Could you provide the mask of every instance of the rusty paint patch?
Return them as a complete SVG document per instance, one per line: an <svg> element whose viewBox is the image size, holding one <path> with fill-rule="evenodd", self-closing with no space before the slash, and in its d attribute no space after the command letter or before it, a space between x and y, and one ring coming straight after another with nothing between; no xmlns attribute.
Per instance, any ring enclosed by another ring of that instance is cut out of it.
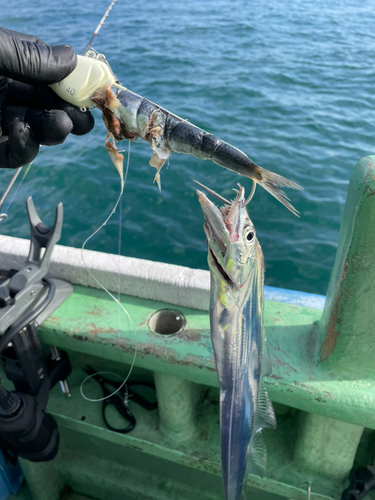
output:
<svg viewBox="0 0 375 500"><path fill-rule="evenodd" d="M279 343L279 342L277 339L275 350L279 351L280 352L286 356L287 356L287 355L286 351L281 349Z"/></svg>
<svg viewBox="0 0 375 500"><path fill-rule="evenodd" d="M91 323L84 326L87 332L90 336L91 337L95 339L101 334L116 335L118 334L118 331L114 329L110 328L106 328L98 327L95 323Z"/></svg>
<svg viewBox="0 0 375 500"><path fill-rule="evenodd" d="M157 347L153 344L138 344L137 347L138 356L146 357L150 356L157 358L173 365L198 368L214 372L216 370L213 357L211 357L209 365L205 364L202 357L196 355L188 354L182 359L176 357L176 351L172 348L164 347ZM134 345L130 345L127 343L121 341L117 343L112 341L113 344L120 348L123 352L130 353L134 353Z"/></svg>
<svg viewBox="0 0 375 500"><path fill-rule="evenodd" d="M279 364L281 366L286 367L293 371L293 372L298 373L296 369L294 368L289 364L288 363L281 360L276 356L273 356L273 359L275 359L278 365Z"/></svg>
<svg viewBox="0 0 375 500"><path fill-rule="evenodd" d="M375 189L370 187L371 186L366 185L364 190L365 194L367 191L367 196L366 196L367 198L371 196L375 195Z"/></svg>
<svg viewBox="0 0 375 500"><path fill-rule="evenodd" d="M294 381L295 386L302 388L308 392L309 394L313 394L314 392L314 388L307 384L296 381ZM335 399L332 394L326 391L321 391L318 397L326 402L327 402L328 398L329 400L333 400Z"/></svg>
<svg viewBox="0 0 375 500"><path fill-rule="evenodd" d="M94 306L92 310L91 311L87 311L87 314L90 315L97 316L101 316L102 314L102 308L101 310L98 306Z"/></svg>
<svg viewBox="0 0 375 500"><path fill-rule="evenodd" d="M193 329L187 330L185 329L176 335L176 337L179 337L189 342L200 342L201 340L203 331L201 330Z"/></svg>
<svg viewBox="0 0 375 500"><path fill-rule="evenodd" d="M342 285L347 273L348 267L348 258L346 258L340 273L332 305L331 306L329 320L328 320L325 334L325 338L322 344L321 349L321 361L325 361L333 352L336 346L337 338L339 334L339 330L336 330L336 323L340 323L342 315L343 307L340 303L343 293L343 287Z"/></svg>
<svg viewBox="0 0 375 500"><path fill-rule="evenodd" d="M375 182L375 175L373 174L375 165L373 159L370 157L365 157L365 158L361 160L362 165L361 166L361 171L362 169L364 183L367 184L371 182Z"/></svg>
<svg viewBox="0 0 375 500"><path fill-rule="evenodd" d="M51 323L59 324L60 320L60 317L56 316L49 316L48 318L48 322L53 322Z"/></svg>

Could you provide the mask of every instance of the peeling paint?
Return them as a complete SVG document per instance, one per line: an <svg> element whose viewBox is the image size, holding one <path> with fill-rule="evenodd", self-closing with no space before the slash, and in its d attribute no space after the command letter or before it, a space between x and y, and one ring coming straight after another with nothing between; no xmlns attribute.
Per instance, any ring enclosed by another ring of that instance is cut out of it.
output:
<svg viewBox="0 0 375 500"><path fill-rule="evenodd" d="M91 311L87 311L87 314L95 316L102 316L102 309L98 308L100 307L94 306L92 310Z"/></svg>
<svg viewBox="0 0 375 500"><path fill-rule="evenodd" d="M325 334L325 338L322 344L321 349L321 361L327 360L334 350L336 345L337 339L338 334L339 336L339 330L336 329L336 324L339 323L342 315L342 311L343 305L340 306L340 302L343 295L343 290L342 285L346 276L348 268L348 256L344 262L342 269L341 268L339 279L337 284L336 291L333 302L331 306L329 319L327 325Z"/></svg>

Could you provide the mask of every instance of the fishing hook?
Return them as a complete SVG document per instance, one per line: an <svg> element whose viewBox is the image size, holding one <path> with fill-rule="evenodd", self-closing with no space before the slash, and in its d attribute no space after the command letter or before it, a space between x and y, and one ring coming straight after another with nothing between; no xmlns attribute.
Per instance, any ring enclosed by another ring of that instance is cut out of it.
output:
<svg viewBox="0 0 375 500"><path fill-rule="evenodd" d="M256 188L257 183L254 180L253 183L251 191L249 195L244 204L245 207L252 199L254 195Z"/></svg>

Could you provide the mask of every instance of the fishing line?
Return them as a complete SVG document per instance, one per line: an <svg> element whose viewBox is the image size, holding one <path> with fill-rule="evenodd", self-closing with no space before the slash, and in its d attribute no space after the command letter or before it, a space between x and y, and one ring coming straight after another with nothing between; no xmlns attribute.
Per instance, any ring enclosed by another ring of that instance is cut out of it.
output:
<svg viewBox="0 0 375 500"><path fill-rule="evenodd" d="M127 377L124 381L119 387L118 389L117 389L109 395L104 397L95 399L86 397L83 392L83 387L84 383L93 377L95 377L98 375L102 375L106 374L108 375L112 375L119 378L122 381L122 377L114 372L105 371L101 371L90 375L86 377L83 381L80 386L80 392L83 398L88 401L91 402L100 402L111 397L121 390L124 385L126 386Z"/></svg>
<svg viewBox="0 0 375 500"><path fill-rule="evenodd" d="M17 194L26 176L30 169L33 162L29 162L31 163L28 165L26 170L13 195L4 212L0 214L0 225L5 219L9 218L7 213ZM4 193L4 200L6 199L5 198L9 192L9 191ZM19 173L17 173L17 177L21 171L23 167L20 167Z"/></svg>
<svg viewBox="0 0 375 500"><path fill-rule="evenodd" d="M121 253L122 233L122 196L120 201L119 208L119 219L118 230L119 234L118 245L118 256L120 257ZM120 302L120 271L118 263L117 266L117 298ZM120 330L120 311L118 307L118 330Z"/></svg>
<svg viewBox="0 0 375 500"><path fill-rule="evenodd" d="M122 206L121 202L129 168L130 158L130 140L129 142L127 165L123 181L121 183L121 187L120 194L116 202L114 207L107 218L105 220L84 242L81 249L81 258L84 265L89 274L94 280L118 305L125 313L133 329L135 340L136 338L136 334L133 322L128 312L120 302L119 283L119 268L118 271L118 299L103 285L100 282L93 274L88 267L84 258L84 251L86 243L90 240L105 226L117 209L118 205L120 205L120 228L121 226ZM85 400L92 402L100 402L114 395L124 387L133 369L137 353L137 346L135 347L134 353L130 368L126 377L121 385L112 393L106 397L95 399L87 397L83 392L83 385L91 378L95 375L105 373L109 372L100 372L87 376L82 382L80 386L80 393ZM121 249L121 232L120 230L119 239L119 252ZM122 378L119 374L114 374L118 377ZM119 315L118 320L119 322ZM119 333L120 335L120 328Z"/></svg>
<svg viewBox="0 0 375 500"><path fill-rule="evenodd" d="M111 10L117 0L113 0L108 7L105 13L101 19L99 23L89 41L84 51L84 55L86 53L89 47L92 43L95 36L97 36L107 17L108 17Z"/></svg>
<svg viewBox="0 0 375 500"><path fill-rule="evenodd" d="M122 255L121 254L122 238L122 215L123 209L122 205L123 199L123 194L119 204L119 218L118 231L119 235L118 244L118 256ZM130 151L131 144L129 140L128 143L129 147L127 165L126 167L124 179L121 179L121 183L125 184L127 177L129 167ZM116 264L118 272L117 273L117 297L120 302L120 270L117 262ZM120 314L120 310L118 308L118 329L120 329L120 320L119 318ZM124 149L118 152L123 154Z"/></svg>

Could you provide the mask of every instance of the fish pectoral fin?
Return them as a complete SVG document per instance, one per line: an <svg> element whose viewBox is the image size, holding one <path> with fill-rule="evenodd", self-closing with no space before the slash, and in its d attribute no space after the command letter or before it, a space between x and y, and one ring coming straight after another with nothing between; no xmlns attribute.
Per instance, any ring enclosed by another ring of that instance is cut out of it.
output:
<svg viewBox="0 0 375 500"><path fill-rule="evenodd" d="M254 431L255 433L261 429L268 428L276 429L276 418L271 400L270 400L266 389L263 380L261 379L258 392L257 406L254 423Z"/></svg>
<svg viewBox="0 0 375 500"><path fill-rule="evenodd" d="M249 463L247 468L247 472L253 474L260 475L262 478L264 475L266 470L267 456L267 451L265 443L260 429L252 435L249 446Z"/></svg>

